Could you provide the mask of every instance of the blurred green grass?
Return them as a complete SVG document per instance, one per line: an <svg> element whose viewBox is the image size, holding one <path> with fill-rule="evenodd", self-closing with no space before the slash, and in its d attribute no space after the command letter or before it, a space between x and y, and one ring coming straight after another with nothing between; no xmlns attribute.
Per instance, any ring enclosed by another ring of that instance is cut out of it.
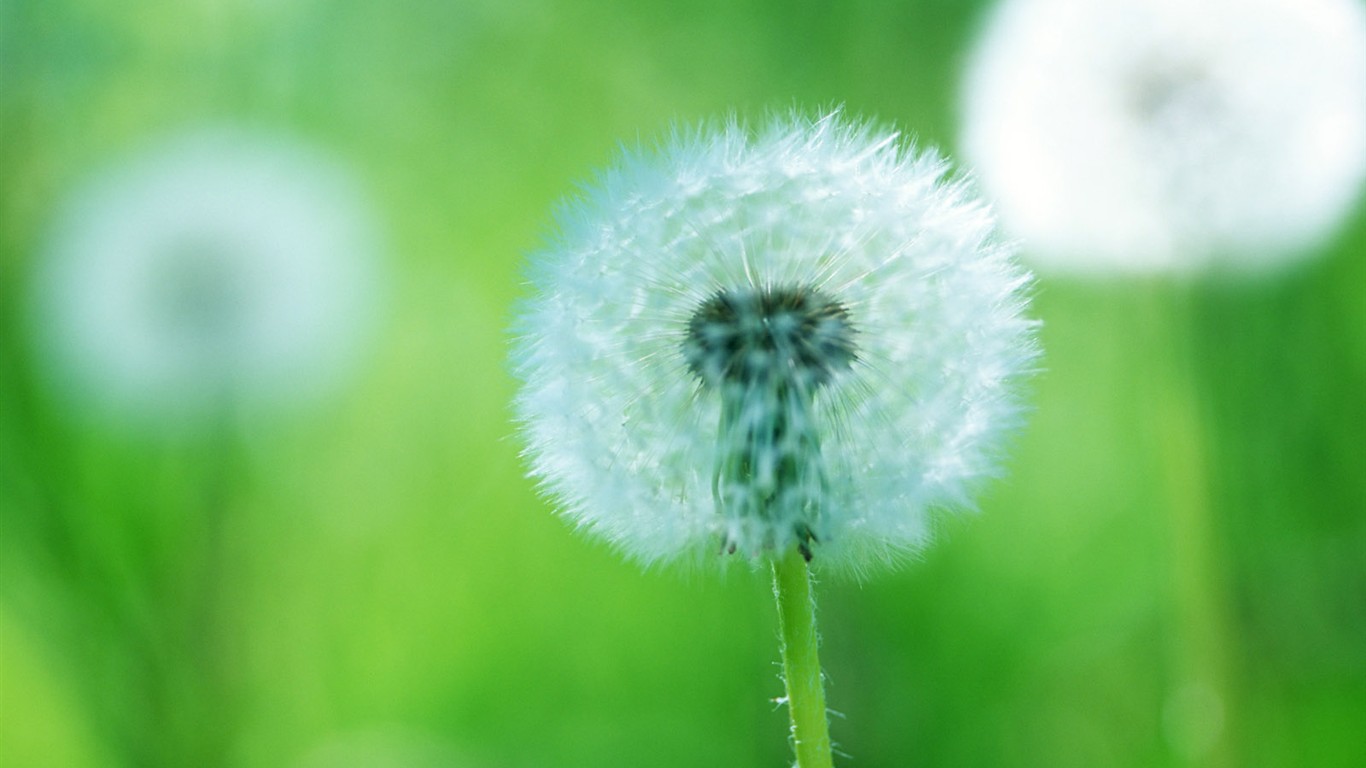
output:
<svg viewBox="0 0 1366 768"><path fill-rule="evenodd" d="M609 158L620 141L650 140L676 121L839 103L953 150L956 76L983 5L965 2L578 2L134 2L0 0L0 675L0 766L128 766L128 739L168 766L219 746L223 765L292 765L331 740L375 732L445 744L457 765L786 765L785 714L765 699L779 695L774 617L765 576L734 569L724 577L643 573L553 517L523 478L505 404L513 391L503 351L523 255L539 243L553 202ZM1209 513L1212 589L1228 672L1227 753L1235 766L1366 765L1366 395L1366 216L1361 207L1321 259L1283 277L1240 286L1040 282L1035 313L1044 320L1045 370L1033 386L1036 409L1002 480L982 500L982 515L944 521L938 544L896 574L819 589L836 740L856 765L1053 766L1190 766L1169 723L1188 637L1173 579L1171 436L1196 435L1208 464L1177 468L1203 479L1201 498L1179 497ZM74 416L44 391L25 324L25 285L55 208L92 168L180 128L225 120L301 135L349 162L374 195L394 252L388 322L361 375L343 396L287 423L258 426L233 472L225 531L207 535L195 516L202 479L220 458L213 446L132 439ZM199 599L189 586L206 550L221 548L215 642L202 646L175 619ZM218 669L216 694L177 676L201 663Z"/></svg>

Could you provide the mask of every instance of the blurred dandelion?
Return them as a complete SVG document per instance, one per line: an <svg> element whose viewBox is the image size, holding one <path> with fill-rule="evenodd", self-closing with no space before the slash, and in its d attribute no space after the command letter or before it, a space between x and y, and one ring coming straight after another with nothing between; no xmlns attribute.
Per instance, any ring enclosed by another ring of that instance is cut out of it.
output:
<svg viewBox="0 0 1366 768"><path fill-rule="evenodd" d="M992 472L1003 434L1021 418L1016 386L1035 360L1034 325L1022 315L1028 278L994 234L992 217L961 184L946 180L946 163L935 154L906 149L895 134L833 114L811 122L798 116L774 120L756 133L735 122L676 132L657 152L630 151L557 215L561 234L534 259L534 295L522 318L513 359L525 383L517 401L533 474L569 517L644 562L675 560L689 553L734 552L771 563L781 628L786 690L798 766L818 768L832 764L808 561L857 572L925 543L931 509L967 505L971 486Z"/></svg>
<svg viewBox="0 0 1366 768"><path fill-rule="evenodd" d="M984 30L965 82L963 144L989 195L996 197L1005 229L1027 240L1029 254L1044 269L1091 274L1154 274L1161 303L1135 324L1150 326L1147 342L1156 351L1139 377L1151 429L1156 431L1167 537L1172 631L1166 695L1167 735L1175 752L1191 765L1238 765L1230 733L1237 730L1231 651L1239 635L1230 627L1216 517L1210 509L1207 450L1191 335L1194 283L1163 278L1233 271L1264 273L1311 253L1348 214L1366 171L1366 9L1356 0L1004 0Z"/></svg>
<svg viewBox="0 0 1366 768"><path fill-rule="evenodd" d="M295 400L319 394L333 386L351 361L375 313L378 243L374 217L351 178L338 166L309 149L282 140L224 129L184 135L93 178L77 191L61 212L35 278L35 324L39 347L63 390L109 413L166 423L198 419L234 407Z"/></svg>
<svg viewBox="0 0 1366 768"><path fill-rule="evenodd" d="M1027 275L1014 262L1012 249L994 241L992 217L961 184L946 180L946 164L938 155L903 148L895 135L833 115L815 121L777 120L755 135L736 123L677 133L658 152L630 151L557 216L561 234L533 260L535 296L525 309L513 358L525 384L516 403L534 474L570 518L646 563L723 549L760 557L799 545L830 567L857 571L926 542L931 508L968 505L971 486L993 472L1002 435L1021 418L1015 384L1034 362L1033 324L1022 316Z"/></svg>
<svg viewBox="0 0 1366 768"><path fill-rule="evenodd" d="M93 494L88 503L56 503L49 522L63 533L49 540L90 542L110 535L111 523L123 503L140 511L130 528L154 543L155 555L131 558L113 546L77 546L78 557L52 557L71 569L61 576L77 586L94 574L118 574L130 598L92 589L73 612L73 624L95 632L105 619L137 641L113 644L99 663L137 672L120 686L93 672L88 697L129 765L214 765L235 747L245 720L236 657L239 634L233 607L243 561L236 549L249 510L239 499L253 468L237 415L263 406L294 406L335 386L358 352L376 310L379 244L373 213L347 173L309 148L270 136L221 128L182 135L94 176L75 191L60 212L33 274L32 316L35 348L54 385L76 411L90 411L124 425L149 427L158 437L194 429L194 450L176 450L170 466L179 471L173 517L155 514L162 503L146 484L131 485L132 500Z"/></svg>
<svg viewBox="0 0 1366 768"><path fill-rule="evenodd" d="M1086 0L1004 0L987 24L969 68L965 88L962 144L1008 232L1024 238L1041 267L1078 272L1187 272L1211 267L1268 268L1305 252L1330 234L1352 204L1366 168L1366 11L1354 0L1127 0L1099 3Z"/></svg>

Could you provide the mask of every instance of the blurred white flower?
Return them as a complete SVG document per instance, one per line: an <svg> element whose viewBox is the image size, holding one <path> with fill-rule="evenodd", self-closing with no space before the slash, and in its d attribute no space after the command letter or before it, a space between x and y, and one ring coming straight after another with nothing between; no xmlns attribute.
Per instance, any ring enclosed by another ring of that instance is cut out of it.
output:
<svg viewBox="0 0 1366 768"><path fill-rule="evenodd" d="M1366 9L1353 0L1004 0L988 23L969 68L965 87L963 146L1008 233L1021 237L1040 266L1082 272L1188 271L1228 266L1254 270L1279 264L1316 246L1348 212L1366 169Z"/></svg>
<svg viewBox="0 0 1366 768"><path fill-rule="evenodd" d="M832 115L817 120L777 119L756 133L734 123L676 133L659 151L629 151L558 214L559 236L533 259L534 294L520 321L513 359L524 386L516 402L533 474L569 517L646 563L724 549L758 557L796 545L824 566L856 571L925 543L932 508L968 505L971 486L992 471L1004 432L1021 419L1015 384L1036 360L1032 321L1022 318L1028 277L994 235L992 216L962 185L945 180L946 164L939 156L903 148L896 135Z"/></svg>
<svg viewBox="0 0 1366 768"><path fill-rule="evenodd" d="M113 413L163 421L190 420L227 409L312 396L334 385L374 317L379 246L373 216L351 178L336 165L306 148L264 136L221 130L185 135L91 179L62 210L36 275L35 329L56 378L75 395Z"/></svg>

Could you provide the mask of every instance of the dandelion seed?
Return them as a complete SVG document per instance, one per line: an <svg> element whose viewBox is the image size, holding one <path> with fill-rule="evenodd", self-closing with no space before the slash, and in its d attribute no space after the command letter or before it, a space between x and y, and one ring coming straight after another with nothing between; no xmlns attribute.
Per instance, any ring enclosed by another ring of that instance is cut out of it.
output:
<svg viewBox="0 0 1366 768"><path fill-rule="evenodd" d="M1366 171L1366 11L1353 0L1004 0L985 28L965 80L963 146L1010 234L1023 238L1041 267L1080 272L1191 271L1212 268L1265 269L1306 253L1329 235L1351 207Z"/></svg>
<svg viewBox="0 0 1366 768"><path fill-rule="evenodd" d="M1032 322L1022 316L1028 278L993 232L993 219L935 153L910 150L892 133L833 114L812 121L796 116L773 120L756 132L734 122L678 131L657 150L630 150L557 214L559 233L533 260L534 296L524 308L513 358L524 385L516 402L533 474L568 517L645 563L731 552L747 558L777 557L794 548L811 561L838 570L861 571L925 544L932 509L968 506L973 486L993 472L1003 435L1021 419L1016 385L1036 359Z"/></svg>
<svg viewBox="0 0 1366 768"><path fill-rule="evenodd" d="M80 401L117 416L164 423L194 422L232 406L291 400L326 391L349 364L373 314L378 250L372 215L349 177L328 161L294 144L226 130L185 135L92 179L64 206L35 276L35 331L56 380Z"/></svg>

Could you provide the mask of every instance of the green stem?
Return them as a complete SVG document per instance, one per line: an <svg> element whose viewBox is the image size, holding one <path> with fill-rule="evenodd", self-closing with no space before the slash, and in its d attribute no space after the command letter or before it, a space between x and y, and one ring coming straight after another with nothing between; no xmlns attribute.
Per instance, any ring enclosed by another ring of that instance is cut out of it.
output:
<svg viewBox="0 0 1366 768"><path fill-rule="evenodd" d="M819 640L816 626L815 607L807 561L794 547L783 558L773 560L774 588L778 606L785 685L791 720L793 746L797 759L796 768L832 768L832 756L824 691L818 653Z"/></svg>
<svg viewBox="0 0 1366 768"><path fill-rule="evenodd" d="M1209 475L1211 460L1206 414L1202 412L1199 375L1201 363L1193 338L1197 318L1194 311L1198 296L1189 294L1190 286L1178 286L1157 307L1161 323L1156 340L1163 352L1156 358L1163 362L1152 377L1160 388L1156 394L1153 420L1158 430L1170 540L1171 584L1175 623L1174 676L1168 697L1170 737L1185 765L1203 768L1221 768L1238 764L1231 735L1234 702L1230 676L1229 652L1234 640L1226 614L1227 598L1217 519L1210 494Z"/></svg>

